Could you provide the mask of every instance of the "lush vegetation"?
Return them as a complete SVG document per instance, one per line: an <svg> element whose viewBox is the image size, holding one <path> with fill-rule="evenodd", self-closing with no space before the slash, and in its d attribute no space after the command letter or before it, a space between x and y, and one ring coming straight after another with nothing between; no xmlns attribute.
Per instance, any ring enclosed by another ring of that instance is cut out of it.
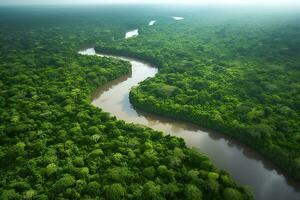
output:
<svg viewBox="0 0 300 200"><path fill-rule="evenodd" d="M124 30L132 27L132 21L127 9L122 13L114 8L78 10L74 8L63 8L51 9L29 8L0 8L0 195L0 199L112 199L224 199L229 200L252 199L252 195L244 188L236 184L227 173L214 167L204 155L186 147L183 140L175 137L165 136L148 128L126 123L110 116L90 104L90 95L97 87L130 71L130 64L120 60L90 56L81 56L76 53L82 46L92 44L93 40L110 43L122 35ZM142 15L134 24L146 19L147 15Z"/></svg>
<svg viewBox="0 0 300 200"><path fill-rule="evenodd" d="M209 12L205 10L182 13L176 12L186 18L181 21L176 21L169 17L160 18L154 26L143 26L140 31L141 35L137 38L106 44L102 42L98 42L98 50L138 57L138 58L152 62L161 68L159 74L154 78L145 81L138 87L132 90L130 95L131 101L135 106L143 110L161 115L191 122L213 129L236 138L261 152L279 166L287 171L293 178L300 179L300 36L300 15L290 11L270 11L266 10L254 11L241 10L241 12L223 9Z"/></svg>

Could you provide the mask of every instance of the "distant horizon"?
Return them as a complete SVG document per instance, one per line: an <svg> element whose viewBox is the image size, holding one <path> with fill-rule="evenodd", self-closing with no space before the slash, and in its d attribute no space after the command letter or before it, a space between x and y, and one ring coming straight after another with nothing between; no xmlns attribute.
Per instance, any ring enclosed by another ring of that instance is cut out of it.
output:
<svg viewBox="0 0 300 200"><path fill-rule="evenodd" d="M63 3L57 4L4 4L0 3L0 8L18 7L20 8L25 7L23 8L30 7L37 7L42 8L46 7L50 8L71 7L75 8L78 7L86 8L91 7L104 7L108 7L125 6L123 7L136 6L155 7L161 6L161 8L165 8L167 7L172 8L176 8L181 7L187 9L190 7L195 8L231 8L260 9L281 10L292 10L300 13L300 1L299 4L293 5L268 5L264 4L260 5L254 4L228 4L224 5L220 4L171 4L163 3L165 4L151 3L129 3L131 4L125 3L110 3L112 4L107 3L103 4L99 3L93 4L61 4Z"/></svg>
<svg viewBox="0 0 300 200"><path fill-rule="evenodd" d="M206 0L163 0L165 1L157 0L139 0L141 1L135 0L104 0L106 1L98 0L59 0L61 1L55 0L52 1L44 0L0 0L0 5L8 5L6 6L12 5L16 6L17 5L21 6L26 5L128 5L186 5L198 5L219 6L217 5L224 6L270 6L272 7L277 6L300 6L300 1L296 0L266 0L262 1L258 0L210 0L212 1Z"/></svg>

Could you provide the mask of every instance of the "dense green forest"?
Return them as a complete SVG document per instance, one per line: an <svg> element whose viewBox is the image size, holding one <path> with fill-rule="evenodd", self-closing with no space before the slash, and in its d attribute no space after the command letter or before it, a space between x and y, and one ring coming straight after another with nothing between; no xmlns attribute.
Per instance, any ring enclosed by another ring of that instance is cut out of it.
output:
<svg viewBox="0 0 300 200"><path fill-rule="evenodd" d="M146 80L138 87L132 90L130 96L133 105L143 110L165 116L191 122L209 128L236 138L254 148L266 156L296 179L300 179L300 19L300 14L292 11L282 11L272 12L268 10L257 9L257 11L242 10L234 12L224 9L221 13L217 10L209 14L205 11L182 13L185 19L181 21L176 21L169 17L159 18L155 26L140 26L140 36L132 39L117 41L109 44L101 42L96 43L98 51L102 51L136 57L153 63L161 68L158 75L154 78Z"/></svg>
<svg viewBox="0 0 300 200"><path fill-rule="evenodd" d="M228 200L253 199L252 194L246 189L236 184L225 171L217 169L209 162L208 158L192 149L187 148L183 140L172 136L165 136L160 132L118 120L90 104L90 95L98 87L107 82L130 72L130 64L121 60L91 56L82 56L77 54L78 50L95 42L107 47L123 37L125 31L136 25L142 25L150 17L144 14L134 20L125 12L109 8L81 10L77 8L41 8L1 7L0 12L0 167L0 199L127 199L223 199ZM214 76L225 77L225 73L245 73L239 70L238 64L229 72L225 65L221 64L216 67L213 60L201 57L195 66L195 60L188 61L183 49L177 52L182 63L159 52L175 52L175 46L164 46L171 38L166 39L167 32L161 35L161 43L151 51L143 50L156 44L148 41L159 36L158 27L151 31L146 29L142 31L148 39L138 47L139 38L118 43L123 48L127 43L134 45L133 52L142 51L154 57L164 66L159 76L152 80L144 82L141 87L133 91L132 96L136 105L146 104L142 100L147 93L152 92L146 107L163 112L167 111L158 107L169 102L170 115L180 109L180 104L186 104L190 110L194 108L189 99L201 92L200 88L204 88L203 93L207 93L205 85L211 84ZM284 120L289 115L286 126L289 131L286 135L279 131L269 133L270 137L278 133L281 141L287 137L296 137L291 134L297 127L297 122L292 127L293 120L297 120L296 106L293 101L296 97L290 89L281 95L289 94L290 104L281 109ZM223 124L218 119L234 118L234 113L221 115L222 108L218 106L223 98L215 102L215 111L219 117L216 121L221 128ZM270 104L269 116L276 119L275 106ZM285 143L297 155L295 143ZM189 75L191 68L195 69L196 81ZM259 103L254 96L248 100L255 105ZM253 117L262 111L253 108ZM218 95L213 93L206 96L208 100ZM227 87L226 96L231 97L231 89ZM292 66L296 61L291 60L290 69L296 71ZM183 97L175 104L178 94ZM220 74L212 74L213 70L219 70ZM276 95L277 102L284 98ZM161 91L156 86L164 84ZM172 25L166 28L170 30L176 27ZM228 109L228 104L224 104L224 110ZM166 75L173 71L173 77ZM198 43L200 51L205 51ZM195 103L200 106L198 97ZM192 58L196 55L190 51ZM236 97L237 101L245 102ZM252 120L261 120L257 117Z"/></svg>

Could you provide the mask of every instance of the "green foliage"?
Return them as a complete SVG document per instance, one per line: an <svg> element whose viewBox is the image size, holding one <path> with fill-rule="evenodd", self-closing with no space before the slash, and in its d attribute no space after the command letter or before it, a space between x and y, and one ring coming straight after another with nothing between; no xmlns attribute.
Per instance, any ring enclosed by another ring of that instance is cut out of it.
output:
<svg viewBox="0 0 300 200"><path fill-rule="evenodd" d="M161 189L159 185L157 185L152 181L148 181L148 182L144 184L143 188L144 188L143 192L145 200L146 199L157 200L162 199L161 194L160 196L161 190Z"/></svg>
<svg viewBox="0 0 300 200"><path fill-rule="evenodd" d="M101 187L98 182L94 181L92 182L90 182L87 186L87 193L91 195L92 196L98 196L100 194L101 188Z"/></svg>
<svg viewBox="0 0 300 200"><path fill-rule="evenodd" d="M53 188L54 192L55 192L59 193L63 191L67 188L71 186L75 183L75 180L73 176L66 174L68 175L65 175L61 178L53 185Z"/></svg>
<svg viewBox="0 0 300 200"><path fill-rule="evenodd" d="M46 168L46 172L47 176L51 176L53 174L57 172L57 167L55 163L50 163L52 164L48 164Z"/></svg>
<svg viewBox="0 0 300 200"><path fill-rule="evenodd" d="M188 185L187 185L185 189L185 196L187 200L201 200L202 198L202 194L201 190L200 190L194 185L190 185L192 184Z"/></svg>
<svg viewBox="0 0 300 200"><path fill-rule="evenodd" d="M121 11L116 8L84 11L79 13L76 9L72 11L30 8L0 8L0 168L0 199L150 199L223 199L223 194L230 197L232 192L224 192L224 188L229 187L237 191L244 200L252 199L251 195L245 192L244 188L238 185L225 173L215 168L209 161L207 157L186 147L182 139L170 136L165 136L160 132L120 121L90 104L90 96L96 88L123 75L130 73L130 66L128 62L104 57L78 55L77 50L96 42L97 48L125 49L129 52L142 47L141 58L151 61L154 56L163 66L157 79L149 80L143 83L141 87L132 92L137 95L136 102L148 102L147 107L156 108L150 104L164 105L166 99L171 98L171 106L166 106L164 112L180 111L183 117L186 112L198 118L202 111L207 111L216 122L228 121L220 107L216 106L214 112L208 112L212 105L195 110L193 105L208 104L212 98L223 99L223 92L217 89L220 84L228 80L223 73L229 73L229 77L239 77L238 66L228 70L224 63L214 64L210 57L204 60L190 59L195 49L209 55L213 55L210 46L205 45L210 39L205 37L199 45L197 38L184 39L187 35L182 28L176 28L168 19L162 22L168 30L158 27L159 33L153 34L143 25L149 18L144 11L135 12ZM254 138L267 138L271 136L270 130L275 126L271 124L267 126L260 120L260 116L273 116L278 107L270 106L268 110L263 107L245 103L240 105L241 119L248 119L254 122L259 121L263 124L253 131L246 132ZM291 122L286 118L295 119L293 102L288 101L286 107L281 106L278 110L284 118L281 122L280 129L289 130ZM124 31L140 25L147 44L143 43L139 38L122 41ZM285 98L279 94L267 97L277 105ZM226 99L235 104L241 101L227 94ZM267 84L268 91L277 90L277 84ZM276 144L277 154L282 155L280 145ZM250 76L254 86L257 81L254 76ZM208 28L204 36L210 35L212 30ZM242 80L233 78L230 83ZM178 46L172 46L176 38ZM279 141L286 136L281 133ZM298 159L293 159L295 163L299 166ZM154 47L145 52L146 47ZM172 37L170 31L177 34ZM167 33L171 38L164 38ZM179 62L177 56L184 60ZM148 88L151 93L146 95ZM241 120L237 120L238 127ZM191 79L192 75L198 78ZM220 76L215 75L220 71ZM175 99L179 104L174 104ZM269 136L264 137L267 132Z"/></svg>
<svg viewBox="0 0 300 200"><path fill-rule="evenodd" d="M126 193L126 189L120 184L118 183L116 183L111 185L106 188L106 192L105 195L107 199L116 200L120 200L124 198L122 197L124 197Z"/></svg>
<svg viewBox="0 0 300 200"><path fill-rule="evenodd" d="M243 199L242 196L239 191L236 190L232 188L225 188L223 192L224 200L241 200Z"/></svg>
<svg viewBox="0 0 300 200"><path fill-rule="evenodd" d="M210 172L209 174L208 172L208 178L212 180L217 180L219 178L219 174L214 172Z"/></svg>

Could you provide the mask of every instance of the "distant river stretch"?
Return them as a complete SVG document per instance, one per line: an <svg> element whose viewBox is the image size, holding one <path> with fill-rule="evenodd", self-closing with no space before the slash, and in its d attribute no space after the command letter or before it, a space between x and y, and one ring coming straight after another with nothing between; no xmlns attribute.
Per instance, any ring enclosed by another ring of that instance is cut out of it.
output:
<svg viewBox="0 0 300 200"><path fill-rule="evenodd" d="M132 38L130 37L135 37L139 35L138 29L136 29L126 32L125 37L125 39Z"/></svg>
<svg viewBox="0 0 300 200"><path fill-rule="evenodd" d="M219 168L223 169L229 172L235 180L241 184L251 186L258 200L300 200L300 185L291 180L286 176L272 164L254 151L234 140L223 135L202 129L198 126L149 114L135 109L129 102L129 93L131 88L147 78L152 77L158 72L157 68L141 61L131 58L127 58L119 56L110 56L131 62L132 68L132 73L117 79L99 88L92 96L92 104L110 113L118 118L126 121L145 125L152 128L184 139L186 143L189 147L194 147L202 153L207 154L212 162ZM79 52L83 55L109 56L96 53L93 47Z"/></svg>

